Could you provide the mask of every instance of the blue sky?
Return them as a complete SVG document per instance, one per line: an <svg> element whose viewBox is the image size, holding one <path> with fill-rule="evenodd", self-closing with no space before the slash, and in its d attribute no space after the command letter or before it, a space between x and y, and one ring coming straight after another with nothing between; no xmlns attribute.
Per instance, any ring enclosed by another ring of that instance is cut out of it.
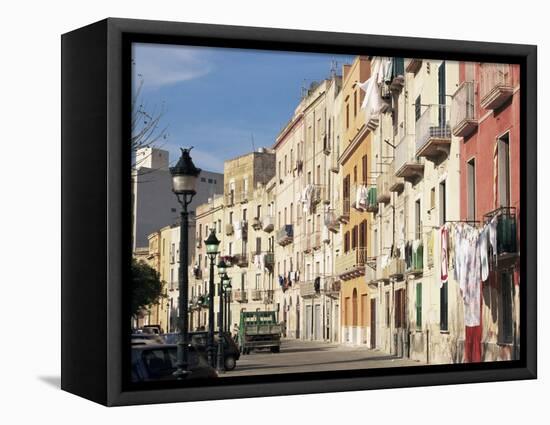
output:
<svg viewBox="0 0 550 425"><path fill-rule="evenodd" d="M144 80L140 101L149 110L163 110L162 125L168 127L166 140L159 143L160 147L169 151L171 163L177 160L180 146L194 146L192 156L197 166L206 170L222 172L224 160L252 151L252 139L255 147L272 146L277 134L290 118L300 99L301 87L329 76L332 60L337 61L339 72L343 63L350 63L353 58L349 56L198 47L150 44L133 44L133 82Z"/></svg>

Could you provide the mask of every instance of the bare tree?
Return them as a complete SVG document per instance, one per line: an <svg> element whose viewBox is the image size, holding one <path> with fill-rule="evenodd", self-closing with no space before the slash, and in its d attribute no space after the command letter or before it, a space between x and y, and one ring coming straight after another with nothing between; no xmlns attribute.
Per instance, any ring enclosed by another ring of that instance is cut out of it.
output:
<svg viewBox="0 0 550 425"><path fill-rule="evenodd" d="M144 101L142 92L144 84L144 80L141 74L137 74L139 81L132 97L131 110L131 134L132 170L137 170L140 164L147 158L143 157L138 162L136 154L139 149L148 147L153 148L160 148L165 144L168 138L167 126L162 126L161 121L164 114L164 102L159 109L156 105L151 108ZM145 174L141 170L140 175Z"/></svg>

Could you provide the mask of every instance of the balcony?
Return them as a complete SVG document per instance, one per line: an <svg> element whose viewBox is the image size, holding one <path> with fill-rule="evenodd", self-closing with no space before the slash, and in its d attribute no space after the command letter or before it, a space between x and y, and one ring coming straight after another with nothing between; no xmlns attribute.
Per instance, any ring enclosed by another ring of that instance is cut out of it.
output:
<svg viewBox="0 0 550 425"><path fill-rule="evenodd" d="M407 73L411 73L415 74L421 69L422 63L422 59L413 58L411 60L410 58L405 70L406 70Z"/></svg>
<svg viewBox="0 0 550 425"><path fill-rule="evenodd" d="M201 280L203 276L202 269L199 267L194 267L193 270L193 275L194 279L199 280Z"/></svg>
<svg viewBox="0 0 550 425"><path fill-rule="evenodd" d="M377 192L377 202L385 204L389 203L391 199L390 185L391 177L393 177L393 172L390 174L387 169L383 171L377 178L377 182L376 186Z"/></svg>
<svg viewBox="0 0 550 425"><path fill-rule="evenodd" d="M326 277L323 281L322 285L322 289L326 294L331 295L336 295L340 292L341 288L341 284L340 280L332 276L328 277Z"/></svg>
<svg viewBox="0 0 550 425"><path fill-rule="evenodd" d="M448 155L451 143L451 133L448 120L449 108L445 105L429 105L416 122L416 157L425 157L429 160L434 161L442 157Z"/></svg>
<svg viewBox="0 0 550 425"><path fill-rule="evenodd" d="M325 213L324 221L327 226L328 230L334 233L338 233L340 229L340 223L338 220L338 218L334 208L327 210Z"/></svg>
<svg viewBox="0 0 550 425"><path fill-rule="evenodd" d="M330 140L330 139L326 133L323 137L323 153L327 155L329 155L331 151Z"/></svg>
<svg viewBox="0 0 550 425"><path fill-rule="evenodd" d="M254 217L251 223L251 227L255 230L259 230L262 228L262 224L259 218L258 217Z"/></svg>
<svg viewBox="0 0 550 425"><path fill-rule="evenodd" d="M454 94L452 99L451 118L451 124L452 134L457 137L466 137L473 133L477 129L478 121L476 117L474 83L470 81L468 82L463 82Z"/></svg>
<svg viewBox="0 0 550 425"><path fill-rule="evenodd" d="M398 145L396 146L394 164L395 162L395 176L403 179L408 182L415 183L423 177L424 165L416 156L414 150L414 135L408 135L403 137Z"/></svg>
<svg viewBox="0 0 550 425"><path fill-rule="evenodd" d="M236 289L231 292L232 294L232 298L234 302L244 303L248 302L248 299L246 290Z"/></svg>
<svg viewBox="0 0 550 425"><path fill-rule="evenodd" d="M227 223L225 226L225 232L226 236L230 236L233 235L234 231L233 224L231 223Z"/></svg>
<svg viewBox="0 0 550 425"><path fill-rule="evenodd" d="M485 221L487 222L496 217L497 223L497 251L496 253L499 257L514 256L518 253L517 246L517 232L516 209L512 207L501 207L485 215Z"/></svg>
<svg viewBox="0 0 550 425"><path fill-rule="evenodd" d="M251 300L254 301L258 301L262 300L262 291L258 289L253 289L249 292L251 292Z"/></svg>
<svg viewBox="0 0 550 425"><path fill-rule="evenodd" d="M319 295L320 291L320 281L321 279L318 280L318 285L315 285L315 280L310 280L303 282L300 283L300 296L303 298L311 298L316 296Z"/></svg>
<svg viewBox="0 0 550 425"><path fill-rule="evenodd" d="M372 186L367 189L367 201L366 210L367 212L376 213L378 210L378 203L377 188L376 186Z"/></svg>
<svg viewBox="0 0 550 425"><path fill-rule="evenodd" d="M277 238L277 243L282 246L285 246L293 242L293 225L286 225L277 231L276 240Z"/></svg>
<svg viewBox="0 0 550 425"><path fill-rule="evenodd" d="M273 231L274 227L274 217L271 215L267 215L262 218L262 227L263 231L269 233Z"/></svg>
<svg viewBox="0 0 550 425"><path fill-rule="evenodd" d="M392 57L393 76L392 80L390 84L390 90L400 92L403 88L405 83L405 79L404 58L400 58L394 57L393 59Z"/></svg>
<svg viewBox="0 0 550 425"><path fill-rule="evenodd" d="M389 192L393 192L400 193L403 191L404 187L404 180L400 177L396 177L395 174L395 161L392 161L387 167L386 171L389 176L389 184L388 188Z"/></svg>
<svg viewBox="0 0 550 425"><path fill-rule="evenodd" d="M314 184L313 187L312 198L312 202L314 205L319 203L321 202L325 203L329 203L329 198L328 200L326 186L324 185L318 184Z"/></svg>
<svg viewBox="0 0 550 425"><path fill-rule="evenodd" d="M369 259L367 259L367 263L364 268L365 268L365 280L368 285L374 288L375 288L379 285L377 285L376 272L377 267L376 266L376 258L373 258L373 259L369 266Z"/></svg>
<svg viewBox="0 0 550 425"><path fill-rule="evenodd" d="M342 280L348 280L365 275L365 264L367 257L367 249L364 247L358 247L347 252L337 257L335 263L337 272Z"/></svg>
<svg viewBox="0 0 550 425"><path fill-rule="evenodd" d="M480 103L481 107L490 110L497 109L505 103L513 94L513 90L512 65L506 64L482 63L480 67Z"/></svg>
<svg viewBox="0 0 550 425"><path fill-rule="evenodd" d="M247 253L243 253L239 254L235 254L233 257L234 261L234 265L238 266L239 267L244 268L248 267L249 262L248 255Z"/></svg>
<svg viewBox="0 0 550 425"><path fill-rule="evenodd" d="M349 221L351 204L349 198L343 198L345 199L340 199L334 202L334 212L338 221L342 223L346 223Z"/></svg>
<svg viewBox="0 0 550 425"><path fill-rule="evenodd" d="M272 290L265 290L263 294L263 302L264 304L268 304L273 303L274 297L274 291Z"/></svg>
<svg viewBox="0 0 550 425"><path fill-rule="evenodd" d="M383 272L384 278L391 279L402 280L406 270L406 265L404 260L399 258L390 258L390 259Z"/></svg>

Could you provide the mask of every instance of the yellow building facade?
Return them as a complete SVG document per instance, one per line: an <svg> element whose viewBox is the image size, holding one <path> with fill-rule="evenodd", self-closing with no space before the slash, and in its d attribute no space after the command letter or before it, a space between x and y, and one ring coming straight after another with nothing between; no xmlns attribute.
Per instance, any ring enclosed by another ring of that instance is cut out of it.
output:
<svg viewBox="0 0 550 425"><path fill-rule="evenodd" d="M341 342L348 344L371 344L371 301L365 277L365 271L368 266L370 250L370 227L372 223L372 211L376 204L368 204L366 194L373 186L374 181L371 174L372 160L371 132L373 123L367 121L365 112L360 108L365 94L357 83L366 81L370 75L370 60L366 57L357 57L352 64L344 66L342 93L343 98L342 113L344 138L341 140L339 164L342 175L342 200L337 211L338 218L342 223L342 253L336 259L336 271L341 281Z"/></svg>

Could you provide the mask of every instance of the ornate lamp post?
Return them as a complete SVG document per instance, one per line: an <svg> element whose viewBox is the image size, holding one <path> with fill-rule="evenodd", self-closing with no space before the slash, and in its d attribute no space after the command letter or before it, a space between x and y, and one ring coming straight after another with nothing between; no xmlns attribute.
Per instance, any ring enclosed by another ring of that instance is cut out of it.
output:
<svg viewBox="0 0 550 425"><path fill-rule="evenodd" d="M196 182L201 170L195 167L189 154L191 148L187 149L181 148L181 156L176 166L170 168L170 172L172 176L172 189L182 207L180 223L180 239L179 258L178 281L179 290L178 305L178 325L180 333L177 344L177 369L173 374L179 379L183 379L190 373L188 370L188 346L189 342L188 327L188 275L187 271L188 265L188 207L196 193Z"/></svg>
<svg viewBox="0 0 550 425"><path fill-rule="evenodd" d="M207 349L208 361L211 366L215 368L214 355L214 296L215 292L214 277L214 261L219 253L218 249L220 242L216 236L215 228L212 228L210 234L206 240L205 239L206 253L210 260L209 287L209 302L208 306L209 310L208 319L208 334Z"/></svg>
<svg viewBox="0 0 550 425"><path fill-rule="evenodd" d="M226 305L225 310L225 332L229 333L230 331L231 314L230 313L230 304L232 287L231 283L231 279L226 275L226 282L224 288L224 296Z"/></svg>
<svg viewBox="0 0 550 425"><path fill-rule="evenodd" d="M217 371L221 373L225 372L224 361L224 341L225 339L223 326L224 318L224 282L227 277L227 272L226 274L227 266L225 262L222 258L217 265L218 269L218 273L220 278L218 289L219 304L218 325L218 334L217 357Z"/></svg>

